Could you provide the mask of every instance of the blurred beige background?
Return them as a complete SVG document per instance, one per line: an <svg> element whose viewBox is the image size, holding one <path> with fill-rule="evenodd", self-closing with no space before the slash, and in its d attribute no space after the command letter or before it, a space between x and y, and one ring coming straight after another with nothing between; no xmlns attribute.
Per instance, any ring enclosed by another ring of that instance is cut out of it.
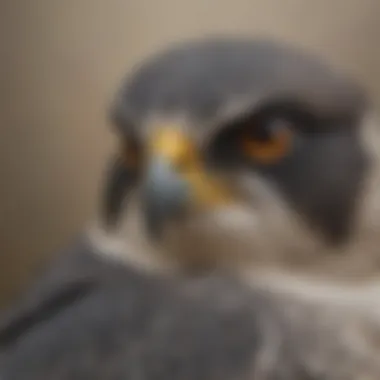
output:
<svg viewBox="0 0 380 380"><path fill-rule="evenodd" d="M380 101L380 0L374 0L109 0L1 0L0 5L0 290L0 303L8 300L25 286L50 253L62 246L81 229L94 213L103 168L113 143L112 136L107 129L105 114L107 104L121 78L136 61L169 42L206 33L225 32L273 35L296 42L326 57L355 75Z"/></svg>

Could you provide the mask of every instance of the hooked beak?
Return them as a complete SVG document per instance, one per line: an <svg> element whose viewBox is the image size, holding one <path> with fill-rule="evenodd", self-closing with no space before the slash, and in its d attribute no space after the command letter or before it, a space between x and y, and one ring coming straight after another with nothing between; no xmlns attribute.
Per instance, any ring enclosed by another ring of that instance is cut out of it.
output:
<svg viewBox="0 0 380 380"><path fill-rule="evenodd" d="M144 215L147 229L153 239L159 239L163 229L168 222L176 222L180 217L184 216L189 209L207 209L223 205L231 201L231 195L223 184L206 171L199 153L190 139L182 132L175 128L162 128L153 136L149 149L149 162L143 188L143 198Z"/></svg>
<svg viewBox="0 0 380 380"><path fill-rule="evenodd" d="M152 238L156 240L160 238L164 225L168 222L173 221L182 215L185 211L189 204L191 191L189 183L178 174L169 160L163 157L159 157L152 162L148 168L145 181L142 192L142 204L146 227L149 234Z"/></svg>
<svg viewBox="0 0 380 380"><path fill-rule="evenodd" d="M189 138L176 128L163 128L153 135L147 147L145 160L146 164L141 174L143 180L141 197L144 221L147 231L152 239L157 240L161 237L163 229L168 222L175 222L190 209L208 209L222 206L230 202L232 197L226 186L206 171L199 153ZM111 169L107 187L105 193L105 203L104 212L107 225L115 226L120 216L123 203L129 191L136 184L137 172L119 159Z"/></svg>

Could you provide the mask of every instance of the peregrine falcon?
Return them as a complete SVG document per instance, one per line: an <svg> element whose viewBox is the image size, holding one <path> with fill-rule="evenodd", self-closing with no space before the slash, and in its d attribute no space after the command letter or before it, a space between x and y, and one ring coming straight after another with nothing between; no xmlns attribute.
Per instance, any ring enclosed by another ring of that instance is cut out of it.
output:
<svg viewBox="0 0 380 380"><path fill-rule="evenodd" d="M0 332L0 380L69 379L208 379L297 380L380 379L380 291L378 246L380 242L380 132L367 94L347 76L302 50L278 41L237 37L213 37L182 43L148 58L127 77L112 103L111 116L120 147L107 172L99 221L91 227L84 237L64 254L51 272L4 318Z"/></svg>

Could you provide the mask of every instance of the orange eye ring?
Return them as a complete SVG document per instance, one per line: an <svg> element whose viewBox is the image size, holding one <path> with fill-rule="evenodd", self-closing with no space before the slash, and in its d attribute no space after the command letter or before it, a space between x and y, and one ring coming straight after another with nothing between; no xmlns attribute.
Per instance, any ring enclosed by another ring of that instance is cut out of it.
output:
<svg viewBox="0 0 380 380"><path fill-rule="evenodd" d="M263 163L268 164L272 164L278 161L283 158L288 154L291 149L292 145L292 134L291 130L285 128L278 131L273 137L270 141L261 142L248 137L244 135L242 142L244 152L251 157Z"/></svg>

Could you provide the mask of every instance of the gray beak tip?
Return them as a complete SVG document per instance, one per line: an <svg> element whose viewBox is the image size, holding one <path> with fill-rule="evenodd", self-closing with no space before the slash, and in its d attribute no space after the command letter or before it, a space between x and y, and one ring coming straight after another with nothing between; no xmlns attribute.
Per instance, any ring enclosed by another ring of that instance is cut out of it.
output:
<svg viewBox="0 0 380 380"><path fill-rule="evenodd" d="M188 186L186 182L178 176L174 169L171 167L170 163L163 159L153 162L148 171L143 190L143 203L146 227L152 238L156 240L161 237L162 230L166 222L172 221L179 217L184 210L187 203L188 195Z"/></svg>

